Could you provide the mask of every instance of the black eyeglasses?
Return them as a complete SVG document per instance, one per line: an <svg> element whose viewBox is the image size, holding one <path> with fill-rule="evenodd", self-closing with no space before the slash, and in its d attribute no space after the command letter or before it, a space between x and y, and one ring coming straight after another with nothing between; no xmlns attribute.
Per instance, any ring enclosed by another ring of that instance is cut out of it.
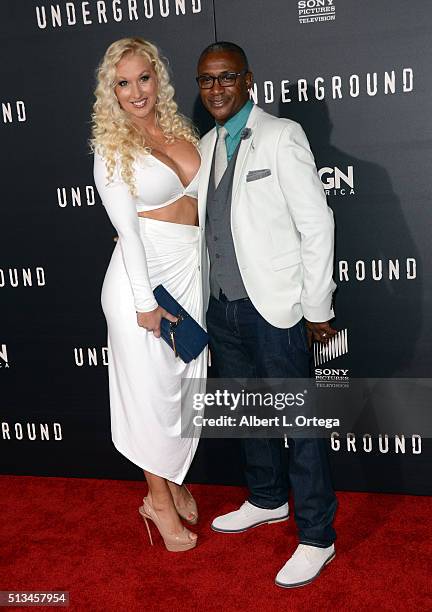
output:
<svg viewBox="0 0 432 612"><path fill-rule="evenodd" d="M217 80L220 86L225 87L233 86L235 83L238 76L248 73L248 69L244 69L239 72L226 72L219 75L217 77L209 75L203 75L196 77L196 80L200 89L211 89L214 85L215 81Z"/></svg>

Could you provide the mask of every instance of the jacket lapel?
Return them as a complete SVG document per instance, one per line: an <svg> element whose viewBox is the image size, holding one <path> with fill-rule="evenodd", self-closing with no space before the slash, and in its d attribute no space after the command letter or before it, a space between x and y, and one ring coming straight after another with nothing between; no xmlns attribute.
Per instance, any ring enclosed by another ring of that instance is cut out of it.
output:
<svg viewBox="0 0 432 612"><path fill-rule="evenodd" d="M213 155L213 153L217 138L216 128L213 128L208 137L205 143L201 145L201 165L199 177L198 198L198 207L199 225L204 228L206 215L206 204L209 180Z"/></svg>
<svg viewBox="0 0 432 612"><path fill-rule="evenodd" d="M254 142L255 136L255 129L258 122L261 111L260 107L254 106L251 111L245 127L251 129L251 134L249 138L244 140L240 143L240 147L237 158L233 180L232 199L233 203L235 200L236 194L247 158Z"/></svg>

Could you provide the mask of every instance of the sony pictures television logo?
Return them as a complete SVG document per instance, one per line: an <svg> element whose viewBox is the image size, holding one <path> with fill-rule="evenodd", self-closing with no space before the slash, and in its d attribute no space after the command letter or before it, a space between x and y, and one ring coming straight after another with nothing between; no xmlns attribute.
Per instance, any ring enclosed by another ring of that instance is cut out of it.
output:
<svg viewBox="0 0 432 612"><path fill-rule="evenodd" d="M298 16L300 24L322 23L323 22L334 21L336 16L334 0L299 0L297 4L298 8Z"/></svg>
<svg viewBox="0 0 432 612"><path fill-rule="evenodd" d="M0 344L0 369L5 369L10 367L9 362L6 344Z"/></svg>
<svg viewBox="0 0 432 612"><path fill-rule="evenodd" d="M326 387L345 388L349 386L349 368L335 368L326 364L341 356L348 354L348 330L346 329L339 330L337 334L331 338L327 344L313 343L313 356L315 368L314 372L316 381L318 387Z"/></svg>

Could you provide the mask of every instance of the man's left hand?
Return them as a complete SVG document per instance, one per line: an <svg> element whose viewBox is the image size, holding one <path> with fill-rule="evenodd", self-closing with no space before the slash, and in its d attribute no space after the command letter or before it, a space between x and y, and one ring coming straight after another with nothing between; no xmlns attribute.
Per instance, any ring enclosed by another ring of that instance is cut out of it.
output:
<svg viewBox="0 0 432 612"><path fill-rule="evenodd" d="M331 327L329 322L314 322L306 321L306 326L309 346L310 348L314 340L321 343L326 344L330 341L328 340L339 332Z"/></svg>

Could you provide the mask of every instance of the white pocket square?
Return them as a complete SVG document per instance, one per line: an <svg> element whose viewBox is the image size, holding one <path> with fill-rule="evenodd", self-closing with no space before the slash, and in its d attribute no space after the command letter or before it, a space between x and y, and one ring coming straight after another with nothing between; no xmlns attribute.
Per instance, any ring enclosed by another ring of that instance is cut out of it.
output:
<svg viewBox="0 0 432 612"><path fill-rule="evenodd" d="M271 175L271 170L269 169L261 169L257 170L253 170L249 171L246 177L246 182L249 182L261 179Z"/></svg>

